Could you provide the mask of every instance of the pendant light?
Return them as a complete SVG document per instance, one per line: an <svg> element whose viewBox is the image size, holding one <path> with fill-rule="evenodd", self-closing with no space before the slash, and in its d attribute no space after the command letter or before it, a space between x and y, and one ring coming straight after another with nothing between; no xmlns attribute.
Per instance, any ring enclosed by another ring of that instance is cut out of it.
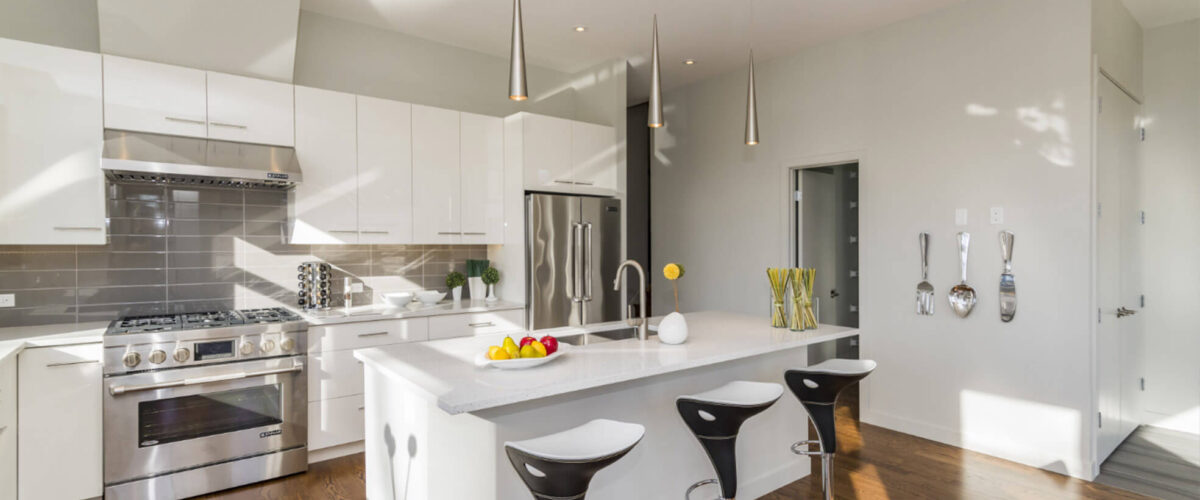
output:
<svg viewBox="0 0 1200 500"><path fill-rule="evenodd" d="M510 64L510 74L508 95L510 100L517 101L523 101L528 98L523 37L523 27L520 0L514 0L513 13Z"/></svg>
<svg viewBox="0 0 1200 500"><path fill-rule="evenodd" d="M658 45L657 18L655 14L654 18L652 44L651 74L651 86L649 98L648 122L648 126L652 128L658 128L664 126L661 85L660 62Z"/></svg>
<svg viewBox="0 0 1200 500"><path fill-rule="evenodd" d="M759 141L756 106L756 95L754 73L754 67L753 52L751 49L749 59L747 102L745 130L745 144L750 146L757 145Z"/></svg>

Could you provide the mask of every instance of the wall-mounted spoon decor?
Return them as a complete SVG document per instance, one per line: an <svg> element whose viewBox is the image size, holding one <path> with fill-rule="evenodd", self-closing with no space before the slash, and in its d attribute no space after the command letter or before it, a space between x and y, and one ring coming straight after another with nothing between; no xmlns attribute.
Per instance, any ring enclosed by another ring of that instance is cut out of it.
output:
<svg viewBox="0 0 1200 500"><path fill-rule="evenodd" d="M967 263L969 243L970 238L969 233L963 232L959 232L958 237L961 271L961 281L950 290L948 297L951 309L960 317L964 318L968 316L977 302L977 296L975 290L968 285L966 280L967 276Z"/></svg>
<svg viewBox="0 0 1200 500"><path fill-rule="evenodd" d="M1013 233L1008 231L1002 231L1000 234L1000 241L1004 266L1004 271L1001 276L999 288L1000 308L1001 320L1004 322L1010 322L1014 318L1016 310L1017 302L1014 277L1012 273L1012 255L1014 239Z"/></svg>
<svg viewBox="0 0 1200 500"><path fill-rule="evenodd" d="M928 280L928 250L929 234L923 232L919 234L919 242L921 258L921 273L922 281L917 285L916 300L916 306L917 314L922 315L934 315L934 296L935 292L933 286Z"/></svg>

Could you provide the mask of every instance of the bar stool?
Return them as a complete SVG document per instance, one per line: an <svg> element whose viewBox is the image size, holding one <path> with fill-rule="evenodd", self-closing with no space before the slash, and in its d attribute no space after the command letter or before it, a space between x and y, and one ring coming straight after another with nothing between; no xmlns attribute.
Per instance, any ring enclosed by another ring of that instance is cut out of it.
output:
<svg viewBox="0 0 1200 500"><path fill-rule="evenodd" d="M703 485L718 483L721 489L721 500L731 500L736 497L737 485L735 443L738 432L744 421L768 408L778 400L784 391L781 384L745 381L734 381L718 388L697 394L677 397L676 403L679 413L707 453L717 474L717 479L706 479L691 485L685 493L685 500L689 498L692 491Z"/></svg>
<svg viewBox="0 0 1200 500"><path fill-rule="evenodd" d="M643 437L645 429L642 425L603 419L597 419L571 429L550 435L516 442L506 442L504 446L509 460L536 500L568 500L583 499L592 478L598 471L615 462L629 452Z"/></svg>
<svg viewBox="0 0 1200 500"><path fill-rule="evenodd" d="M802 441L793 444L791 448L794 453L802 455L820 455L822 463L822 489L826 500L832 499L833 480L832 475L833 459L836 452L835 402L843 389L869 375L878 366L871 360L831 359L803 369L789 370L785 372L785 381L790 389L804 406L817 431L819 439ZM820 450L815 452L807 450L809 444L819 444Z"/></svg>

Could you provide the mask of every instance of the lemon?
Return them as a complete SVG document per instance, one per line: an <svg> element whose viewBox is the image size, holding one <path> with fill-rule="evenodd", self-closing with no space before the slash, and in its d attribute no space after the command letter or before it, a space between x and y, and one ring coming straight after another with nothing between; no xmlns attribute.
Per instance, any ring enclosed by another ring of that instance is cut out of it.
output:
<svg viewBox="0 0 1200 500"><path fill-rule="evenodd" d="M663 272L665 278L669 280L676 280L680 278L684 275L685 271L684 267L682 265L675 263L669 263L664 267Z"/></svg>
<svg viewBox="0 0 1200 500"><path fill-rule="evenodd" d="M512 358L508 350L501 348L494 351L496 352L489 357L493 360L507 360Z"/></svg>
<svg viewBox="0 0 1200 500"><path fill-rule="evenodd" d="M503 352L503 347L493 345L488 348L487 355L488 359L497 359L496 356L497 352Z"/></svg>
<svg viewBox="0 0 1200 500"><path fill-rule="evenodd" d="M534 358L538 357L536 349L530 344L528 344L524 347L520 348L520 358Z"/></svg>
<svg viewBox="0 0 1200 500"><path fill-rule="evenodd" d="M533 341L528 345L533 347L536 353L536 357L545 357L547 354L547 350L545 346L539 341Z"/></svg>

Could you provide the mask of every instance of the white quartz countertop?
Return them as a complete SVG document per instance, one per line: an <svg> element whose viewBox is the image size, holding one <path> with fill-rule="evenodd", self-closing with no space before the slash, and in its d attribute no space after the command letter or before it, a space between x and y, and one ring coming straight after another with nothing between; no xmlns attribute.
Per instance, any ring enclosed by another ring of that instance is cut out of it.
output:
<svg viewBox="0 0 1200 500"><path fill-rule="evenodd" d="M460 314L512 310L522 310L524 305L502 301L487 303L481 300L464 300L456 302L449 300L445 300L433 306L425 306L414 299L414 302L405 307L397 307L377 304L355 307L348 310L344 308L335 308L325 311L296 311L312 326L394 319L425 317L454 314Z"/></svg>
<svg viewBox="0 0 1200 500"><path fill-rule="evenodd" d="M502 370L474 365L475 357L492 345L498 345L505 335L501 334L397 345L357 350L354 355L369 367L399 378L437 400L438 406L451 415L482 410L766 354L856 335L857 329L825 325L815 330L796 332L770 327L769 317L710 311L685 314L689 330L688 342L680 345L665 345L652 336L647 342L631 339L568 347L568 354L544 365L526 370ZM538 331L533 336L553 335L557 337L615 326L621 323ZM797 366L805 366L807 359L797 359ZM518 341L523 333L508 334Z"/></svg>
<svg viewBox="0 0 1200 500"><path fill-rule="evenodd" d="M100 342L109 322L87 322L18 327L8 327L0 328L0 360L18 353L25 348L34 347L43 347Z"/></svg>

